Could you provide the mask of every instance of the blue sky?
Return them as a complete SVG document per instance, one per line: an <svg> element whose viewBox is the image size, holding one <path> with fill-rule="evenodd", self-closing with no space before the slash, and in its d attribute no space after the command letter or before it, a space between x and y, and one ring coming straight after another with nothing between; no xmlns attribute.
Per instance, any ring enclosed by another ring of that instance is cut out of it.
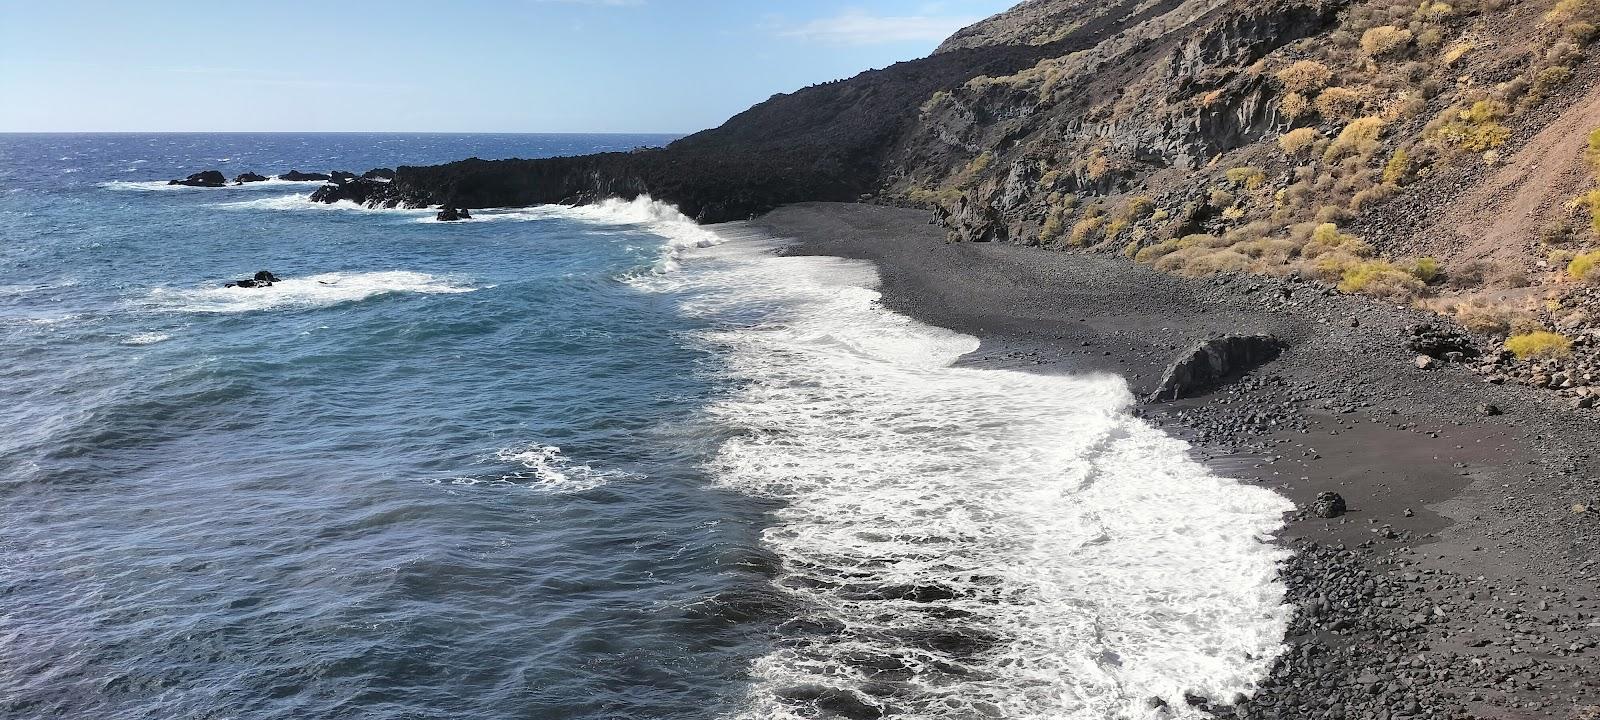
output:
<svg viewBox="0 0 1600 720"><path fill-rule="evenodd" d="M951 31L1011 6L1008 0L834 2L830 0L490 0L453 3L271 0L146 1L0 0L0 131L313 131L684 132L710 127L770 95L928 54Z"/></svg>

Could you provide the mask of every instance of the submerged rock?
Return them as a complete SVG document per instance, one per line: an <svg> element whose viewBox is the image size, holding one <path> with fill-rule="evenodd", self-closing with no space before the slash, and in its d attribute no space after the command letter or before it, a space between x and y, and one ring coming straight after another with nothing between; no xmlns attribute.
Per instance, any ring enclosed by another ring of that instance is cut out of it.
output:
<svg viewBox="0 0 1600 720"><path fill-rule="evenodd" d="M241 185L246 183L259 182L263 182L269 179L265 176L252 172L245 172L235 177L234 182L235 185Z"/></svg>
<svg viewBox="0 0 1600 720"><path fill-rule="evenodd" d="M197 187L224 187L227 183L226 177L219 170L209 170L193 174L182 180L172 180L167 184Z"/></svg>
<svg viewBox="0 0 1600 720"><path fill-rule="evenodd" d="M438 212L436 219L442 222L447 222L472 219L469 209L463 208L442 207Z"/></svg>
<svg viewBox="0 0 1600 720"><path fill-rule="evenodd" d="M252 278L227 283L224 287L253 288L269 287L282 280L270 271L263 270L256 272Z"/></svg>
<svg viewBox="0 0 1600 720"><path fill-rule="evenodd" d="M1267 362L1276 359L1288 344L1271 335L1225 335L1206 340L1192 348L1169 366L1156 390L1148 398L1148 402L1160 402L1180 399L1200 394Z"/></svg>

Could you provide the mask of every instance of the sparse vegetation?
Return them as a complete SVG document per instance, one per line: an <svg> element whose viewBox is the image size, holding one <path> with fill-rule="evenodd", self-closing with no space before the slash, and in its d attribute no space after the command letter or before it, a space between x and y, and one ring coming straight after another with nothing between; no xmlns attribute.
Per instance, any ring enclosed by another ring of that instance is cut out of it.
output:
<svg viewBox="0 0 1600 720"><path fill-rule="evenodd" d="M1382 177L1384 183L1392 185L1401 185L1406 181L1411 171L1411 162L1410 157L1405 148L1398 148L1391 156L1385 167Z"/></svg>
<svg viewBox="0 0 1600 720"><path fill-rule="evenodd" d="M1508 113L1508 109L1503 102L1496 100L1479 100L1466 110L1453 110L1446 112L1447 119L1437 131L1437 136L1447 144L1470 151L1484 152L1498 147L1510 138L1510 130L1500 122Z"/></svg>
<svg viewBox="0 0 1600 720"><path fill-rule="evenodd" d="M1225 175L1230 184L1252 191L1260 188L1266 182L1266 175L1264 171L1255 167L1237 167L1228 170Z"/></svg>
<svg viewBox="0 0 1600 720"><path fill-rule="evenodd" d="M1411 272L1389 262L1380 260L1370 260L1351 264L1343 268L1342 279L1338 287L1343 292L1359 293L1392 299L1409 299L1422 290L1424 283Z"/></svg>

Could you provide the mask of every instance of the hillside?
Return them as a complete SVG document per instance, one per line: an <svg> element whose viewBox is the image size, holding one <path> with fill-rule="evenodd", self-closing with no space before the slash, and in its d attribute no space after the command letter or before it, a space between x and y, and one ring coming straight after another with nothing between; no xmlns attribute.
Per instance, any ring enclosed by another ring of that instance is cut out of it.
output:
<svg viewBox="0 0 1600 720"><path fill-rule="evenodd" d="M1595 65L1585 59L1600 15L1600 0L1462 0L1453 3L1382 0L1031 0L955 34L929 57L773 97L723 124L655 151L529 161L468 161L430 168L400 168L394 184L356 182L328 187L318 198L379 204L501 206L652 194L706 223L741 219L796 201L865 199L934 210L954 241L1005 242L1051 249L1125 254L1131 261L1190 276L1241 272L1304 277L1338 290L1427 307L1455 318L1493 344L1524 335L1521 355L1482 370L1493 377L1561 386L1557 373L1581 380L1558 389L1575 403L1594 403L1581 378L1600 371L1600 311L1596 311L1600 193L1592 193L1600 150L1587 136L1600 125Z"/></svg>

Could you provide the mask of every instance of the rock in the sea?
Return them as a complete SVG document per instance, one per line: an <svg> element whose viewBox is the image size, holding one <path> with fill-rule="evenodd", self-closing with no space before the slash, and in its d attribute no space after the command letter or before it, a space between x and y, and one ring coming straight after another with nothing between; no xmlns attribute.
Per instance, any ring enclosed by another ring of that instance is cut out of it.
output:
<svg viewBox="0 0 1600 720"><path fill-rule="evenodd" d="M1149 397L1150 403L1181 399L1203 393L1226 381L1278 357L1288 344L1271 335L1225 335L1209 339L1197 345L1175 361L1166 371L1157 389Z"/></svg>
<svg viewBox="0 0 1600 720"><path fill-rule="evenodd" d="M289 172L278 176L280 180L300 182L311 181L326 181L331 180L331 176L327 174L315 173L303 173L296 170L292 170Z"/></svg>
<svg viewBox="0 0 1600 720"><path fill-rule="evenodd" d="M197 187L222 187L226 185L227 181L225 177L219 170L209 170L193 174L182 180L172 180L167 184Z"/></svg>
<svg viewBox="0 0 1600 720"><path fill-rule="evenodd" d="M361 176L363 179L376 180L393 180L395 176L395 171L388 168L374 168L366 172Z"/></svg>
<svg viewBox="0 0 1600 720"><path fill-rule="evenodd" d="M341 183L348 182L357 178L355 174L348 171L336 170L331 173L329 178L332 182Z"/></svg>
<svg viewBox="0 0 1600 720"><path fill-rule="evenodd" d="M245 172L235 177L234 182L235 185L241 185L247 183L268 181L268 177L252 172Z"/></svg>
<svg viewBox="0 0 1600 720"><path fill-rule="evenodd" d="M1327 518L1336 518L1346 514L1347 508L1345 501L1339 493L1328 491L1320 492L1310 507L1310 513L1316 517Z"/></svg>
<svg viewBox="0 0 1600 720"><path fill-rule="evenodd" d="M224 287L254 288L269 287L282 280L270 271L263 270L256 272L252 278L227 283Z"/></svg>
<svg viewBox="0 0 1600 720"><path fill-rule="evenodd" d="M437 221L446 222L472 219L469 209L463 208L442 207L436 216Z"/></svg>

